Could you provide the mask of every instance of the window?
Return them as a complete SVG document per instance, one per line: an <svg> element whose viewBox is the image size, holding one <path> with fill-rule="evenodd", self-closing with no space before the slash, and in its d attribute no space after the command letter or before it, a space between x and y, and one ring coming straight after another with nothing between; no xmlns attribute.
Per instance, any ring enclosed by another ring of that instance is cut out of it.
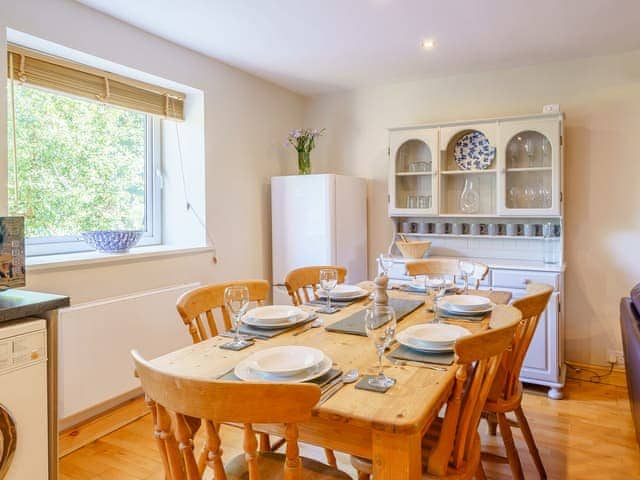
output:
<svg viewBox="0 0 640 480"><path fill-rule="evenodd" d="M161 201L159 180L156 175L160 168L159 117L148 114L90 101L14 81L15 130L17 147L15 167L13 163L13 130L9 121L9 215L25 215L25 232L28 256L91 250L79 237L81 231L105 229L140 229L146 231L140 245L158 244L161 240Z"/></svg>

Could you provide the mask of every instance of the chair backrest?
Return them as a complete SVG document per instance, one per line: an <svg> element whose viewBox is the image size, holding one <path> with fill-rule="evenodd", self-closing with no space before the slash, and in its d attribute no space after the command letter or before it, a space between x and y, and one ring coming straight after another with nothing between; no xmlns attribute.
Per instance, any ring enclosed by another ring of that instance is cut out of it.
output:
<svg viewBox="0 0 640 480"><path fill-rule="evenodd" d="M313 297L317 299L317 286L320 280L320 270L332 268L337 270L338 274L338 283L343 283L347 274L347 268L339 266L309 266L292 270L285 276L285 285L294 305L299 305L310 302L309 289L311 289Z"/></svg>
<svg viewBox="0 0 640 480"><path fill-rule="evenodd" d="M286 459L284 466L284 479L301 480L302 471L297 441L298 431L296 424L310 419L312 407L319 401L320 391L318 385L302 384L257 383L197 379L170 374L156 369L135 351L131 351L135 368L153 415L154 432L168 480L200 480L205 472L198 468L193 443L193 434L187 422L187 417L201 418L203 422L201 429L206 432L205 449L206 466L213 470L215 480L227 480L223 465L219 425L225 422L241 424L243 428L243 447L247 461L250 480L260 480L257 465L257 439L251 424L285 424L284 437L286 441Z"/></svg>
<svg viewBox="0 0 640 480"><path fill-rule="evenodd" d="M513 345L506 353L503 358L501 367L488 398L494 400L501 398L506 400L520 393L520 372L527 352L542 314L546 308L553 291L553 287L545 284L531 283L527 285L527 296L513 301L511 305L521 311L522 319L516 329Z"/></svg>
<svg viewBox="0 0 640 480"><path fill-rule="evenodd" d="M412 261L406 263L406 270L409 276L428 275L452 275L455 277L460 274L458 259L452 258L431 258ZM470 261L474 266L474 272L472 276L475 280L474 288L478 288L480 283L487 275L489 271L489 267L484 263Z"/></svg>
<svg viewBox="0 0 640 480"><path fill-rule="evenodd" d="M504 352L512 344L515 331L522 317L520 311L511 306L497 305L492 313L492 317L500 317L498 323L501 327L485 331L459 339L454 346L458 366L454 387L447 403L447 407L440 437L428 460L428 471L436 475L444 475L448 463L459 469L468 459L468 454L472 451L473 443L478 441L477 430L481 414Z"/></svg>
<svg viewBox="0 0 640 480"><path fill-rule="evenodd" d="M231 328L230 317L224 303L224 292L227 287L232 286L242 285L248 288L251 301L263 306L268 294L269 282L262 280L244 280L204 286L193 289L184 293L177 301L176 308L184 323L187 326L194 344L218 334L214 313L218 308L221 314L226 331Z"/></svg>

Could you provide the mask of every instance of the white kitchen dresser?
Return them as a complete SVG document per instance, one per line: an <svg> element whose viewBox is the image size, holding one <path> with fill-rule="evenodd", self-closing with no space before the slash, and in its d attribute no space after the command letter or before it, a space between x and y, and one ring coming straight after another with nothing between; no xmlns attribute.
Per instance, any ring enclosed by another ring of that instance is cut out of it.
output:
<svg viewBox="0 0 640 480"><path fill-rule="evenodd" d="M564 348L564 265L563 130L563 113L546 113L520 116L449 122L389 129L389 157L388 212L395 225L395 232L404 234L410 239L432 241L429 256L473 258L488 264L492 269L480 287L512 291L514 299L523 296L529 281L553 285L554 292L538 326L524 363L521 378L524 382L549 386L549 398L560 399L565 381ZM390 274L392 282L407 282L404 262L397 248L392 248L396 260ZM551 238L542 238L544 224L550 224ZM480 161L473 157L478 148L487 153ZM554 263L545 263L551 255Z"/></svg>
<svg viewBox="0 0 640 480"><path fill-rule="evenodd" d="M547 308L540 320L522 368L521 381L550 387L547 395L553 399L562 399L562 390L565 384L566 368L564 362L564 314L563 307L564 265L546 265L541 262L503 259L486 259L474 258L490 266L490 273L481 283L480 289L492 289L512 292L514 300L524 296L527 284L531 282L546 283L555 288ZM412 279L405 274L405 259L397 258L389 273L391 284L404 283Z"/></svg>

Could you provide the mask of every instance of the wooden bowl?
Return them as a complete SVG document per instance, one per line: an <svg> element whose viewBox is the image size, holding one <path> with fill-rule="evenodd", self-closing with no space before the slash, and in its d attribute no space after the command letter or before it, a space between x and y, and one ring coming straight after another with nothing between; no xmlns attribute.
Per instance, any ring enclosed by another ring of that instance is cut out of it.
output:
<svg viewBox="0 0 640 480"><path fill-rule="evenodd" d="M423 257L424 255L429 249L432 243L433 242L427 241L403 241L399 240L395 242L395 244L405 258L419 259Z"/></svg>

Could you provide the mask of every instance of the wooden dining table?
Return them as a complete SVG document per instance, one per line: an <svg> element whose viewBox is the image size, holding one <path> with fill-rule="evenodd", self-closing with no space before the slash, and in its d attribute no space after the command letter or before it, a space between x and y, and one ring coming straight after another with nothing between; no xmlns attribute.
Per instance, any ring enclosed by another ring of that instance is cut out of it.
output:
<svg viewBox="0 0 640 480"><path fill-rule="evenodd" d="M413 480L421 478L422 467L421 448L422 437L448 398L454 383L456 367L455 363L442 372L409 364L397 365L386 362L385 373L396 380L396 384L385 393L356 389L354 384L345 385L334 395L314 408L311 420L299 425L300 441L346 453L372 459L373 475L376 480ZM268 340L256 340L254 345L241 351L233 351L219 348L228 338L216 337L161 356L151 361L155 367L175 374L214 380L232 369L239 361L261 349L286 345L304 345L318 348L333 360L335 367L345 371L356 368L361 374L375 374L377 366L377 356L372 341L367 337L327 331L323 328L313 328L299 335L294 335L301 327ZM398 322L397 331L432 320L434 315L423 305ZM321 315L326 326L345 318L369 304L366 299L343 308L337 314ZM499 291L470 291L470 293L489 297L496 305L510 302L511 293ZM463 326L474 332L487 327L490 320L488 316L476 323L445 320ZM255 430L282 436L284 426L274 425L256 425ZM412 299L424 299L424 295L394 290L389 292L390 297Z"/></svg>

